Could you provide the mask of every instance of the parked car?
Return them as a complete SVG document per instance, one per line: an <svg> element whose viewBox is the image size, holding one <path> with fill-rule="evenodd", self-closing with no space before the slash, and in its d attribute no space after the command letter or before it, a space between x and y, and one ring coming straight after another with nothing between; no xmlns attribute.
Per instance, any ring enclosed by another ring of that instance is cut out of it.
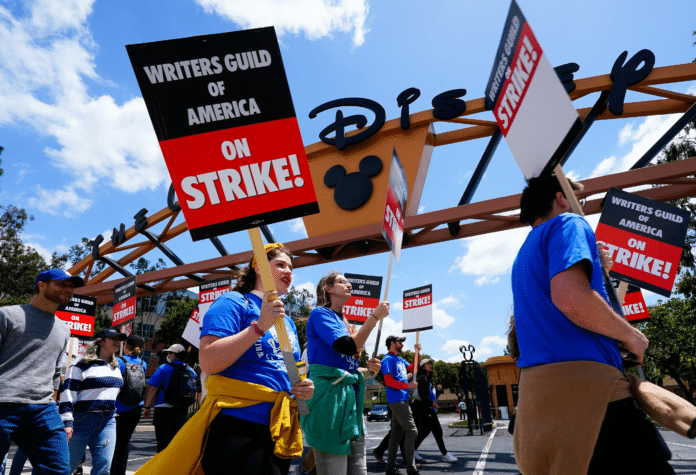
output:
<svg viewBox="0 0 696 475"><path fill-rule="evenodd" d="M387 421L390 419L387 406L385 405L376 405L368 412L367 417L367 421L378 420L382 420Z"/></svg>

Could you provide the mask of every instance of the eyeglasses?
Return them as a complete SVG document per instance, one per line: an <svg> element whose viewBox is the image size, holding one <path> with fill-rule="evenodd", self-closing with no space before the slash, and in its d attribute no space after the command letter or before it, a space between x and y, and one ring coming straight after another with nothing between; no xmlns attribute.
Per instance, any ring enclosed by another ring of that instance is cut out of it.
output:
<svg viewBox="0 0 696 475"><path fill-rule="evenodd" d="M349 284L351 283L347 280L343 278L341 279L336 279L334 282L334 284L340 284L344 285Z"/></svg>

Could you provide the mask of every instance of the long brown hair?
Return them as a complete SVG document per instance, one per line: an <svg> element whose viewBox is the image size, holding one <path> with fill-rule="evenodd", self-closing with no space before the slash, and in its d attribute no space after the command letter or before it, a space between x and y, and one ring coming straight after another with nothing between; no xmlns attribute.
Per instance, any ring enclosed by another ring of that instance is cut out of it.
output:
<svg viewBox="0 0 696 475"><path fill-rule="evenodd" d="M330 294L325 291L325 286L333 287L337 278L341 273L335 270L334 270L322 278L317 285L316 294L317 292L317 306L331 307L331 303Z"/></svg>
<svg viewBox="0 0 696 475"><path fill-rule="evenodd" d="M237 280L233 290L244 294L250 292L256 286L256 273L253 266L254 260L253 257L247 266L240 270L232 271L232 278ZM278 255L282 253L286 254L292 262L292 256L289 250L280 243L274 243L274 246L267 250L266 253L267 259L270 261Z"/></svg>

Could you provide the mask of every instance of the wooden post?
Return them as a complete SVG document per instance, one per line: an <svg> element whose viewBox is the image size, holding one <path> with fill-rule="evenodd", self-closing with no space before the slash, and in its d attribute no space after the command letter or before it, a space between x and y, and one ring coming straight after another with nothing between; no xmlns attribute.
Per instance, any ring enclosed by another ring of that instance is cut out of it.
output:
<svg viewBox="0 0 696 475"><path fill-rule="evenodd" d="M259 228L257 227L248 230L249 235L265 292L276 290L270 267L265 250ZM287 330L283 318L276 318L274 324L287 372L292 387L301 380L299 372L294 356L294 352L289 339ZM308 415L309 411L305 400L296 399L298 410L301 415Z"/></svg>
<svg viewBox="0 0 696 475"><path fill-rule="evenodd" d="M385 289L383 301L388 301L388 295L391 273L393 261L393 252L390 252L390 257L387 276L385 285ZM378 353L379 341L380 341L383 322L383 319L380 319L378 327L378 330L376 338L375 347L371 358L376 358Z"/></svg>

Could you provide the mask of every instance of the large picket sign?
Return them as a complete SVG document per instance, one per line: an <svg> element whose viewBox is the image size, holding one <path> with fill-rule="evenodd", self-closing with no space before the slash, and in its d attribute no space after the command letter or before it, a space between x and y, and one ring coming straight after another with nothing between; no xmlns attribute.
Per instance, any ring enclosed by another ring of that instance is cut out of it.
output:
<svg viewBox="0 0 696 475"><path fill-rule="evenodd" d="M515 0L512 0L503 33L485 93L485 108L493 113L514 157L527 179L549 172L560 162L568 148L580 132L582 125L577 112Z"/></svg>
<svg viewBox="0 0 696 475"><path fill-rule="evenodd" d="M432 311L433 306L432 293L432 286L431 284L417 288L403 291L403 315L402 330L404 333L409 332L415 332L432 329L433 328Z"/></svg>
<svg viewBox="0 0 696 475"><path fill-rule="evenodd" d="M606 196L603 210L595 233L598 241L602 243L615 263L610 273L613 277L657 293L669 298L676 277L689 222L690 212L620 190L611 187Z"/></svg>
<svg viewBox="0 0 696 475"><path fill-rule="evenodd" d="M398 263L400 260L400 253L403 239L405 211L406 203L408 195L408 188L404 171L396 151L393 147L388 183L385 210L382 226L382 233Z"/></svg>
<svg viewBox="0 0 696 475"><path fill-rule="evenodd" d="M343 314L350 323L364 323L379 304L382 285L382 276L373 276L347 273L343 276L351 283L352 289L352 293L351 298L343 305Z"/></svg>
<svg viewBox="0 0 696 475"><path fill-rule="evenodd" d="M116 327L134 318L136 309L136 277L134 276L114 286L114 300L112 320L112 326Z"/></svg>
<svg viewBox="0 0 696 475"><path fill-rule="evenodd" d="M71 331L71 335L79 335L91 337L94 333L94 324L96 308L96 298L75 294L71 298L68 304L59 306L56 312L56 316L67 323Z"/></svg>
<svg viewBox="0 0 696 475"><path fill-rule="evenodd" d="M234 32L131 45L126 47L140 87L193 241L236 231L313 214L319 210L274 28L269 27Z"/></svg>

